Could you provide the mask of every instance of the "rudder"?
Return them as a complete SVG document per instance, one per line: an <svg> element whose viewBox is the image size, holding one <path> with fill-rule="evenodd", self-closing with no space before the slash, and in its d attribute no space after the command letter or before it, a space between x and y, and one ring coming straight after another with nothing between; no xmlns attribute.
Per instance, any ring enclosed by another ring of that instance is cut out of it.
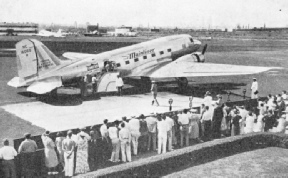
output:
<svg viewBox="0 0 288 178"><path fill-rule="evenodd" d="M33 39L26 39L21 41L16 44L16 49L17 61L18 73L19 77L25 79L23 80L28 80L35 77L47 72L52 69L61 64L61 63L60 59L53 54L44 44L37 40Z"/></svg>

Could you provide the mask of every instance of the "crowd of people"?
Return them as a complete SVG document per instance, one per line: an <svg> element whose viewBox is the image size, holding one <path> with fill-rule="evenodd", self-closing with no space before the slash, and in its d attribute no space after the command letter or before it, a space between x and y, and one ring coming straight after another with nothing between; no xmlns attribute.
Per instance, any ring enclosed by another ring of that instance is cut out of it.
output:
<svg viewBox="0 0 288 178"><path fill-rule="evenodd" d="M70 130L66 133L61 132L57 133L56 140L52 139L49 130L42 134L41 138L44 146L45 158L45 164L49 174L58 174L60 166L67 177L70 177L74 175L96 170L102 167L108 161L115 163L122 162L130 162L141 153L149 151L153 151L159 154L164 154L168 151L172 151L176 148L179 148L193 144L229 136L233 136L255 132L279 132L284 133L286 126L286 107L285 100L287 100L286 90L281 94L273 96L269 94L266 101L259 101L257 107L250 108L247 106L229 106L223 102L221 95L217 95L217 100L213 100L210 91L206 92L199 114L196 110L190 109L186 109L162 114L152 113L148 116L141 115L137 117L133 116L129 120L125 117L110 124L106 118L100 128L96 126L89 128L81 128L77 135ZM14 148L9 146L8 140L4 140L4 147L0 149L0 158L3 159L2 164L5 175L15 176L15 166L13 162L14 157L21 153L34 152L37 150L37 144L32 140L30 134L25 134L25 140L19 145L18 154ZM25 177L32 177L27 171Z"/></svg>

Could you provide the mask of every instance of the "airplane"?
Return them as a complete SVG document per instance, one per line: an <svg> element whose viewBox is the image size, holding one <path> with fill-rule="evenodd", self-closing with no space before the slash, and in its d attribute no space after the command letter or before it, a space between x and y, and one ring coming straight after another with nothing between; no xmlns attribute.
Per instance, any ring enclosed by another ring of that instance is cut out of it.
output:
<svg viewBox="0 0 288 178"><path fill-rule="evenodd" d="M62 30L60 29L59 28L58 32L53 32L45 30L38 31L40 32L37 34L35 34L35 36L50 37L65 37L66 35L62 33Z"/></svg>
<svg viewBox="0 0 288 178"><path fill-rule="evenodd" d="M188 83L187 77L201 77L255 74L273 69L276 67L269 67L247 66L209 63L205 63L205 54L207 47L207 43L203 48L202 52L198 52L201 46L201 42L192 38L190 35L183 34L163 37L121 48L97 54L80 53L72 52L67 52L62 55L67 60L61 60L56 56L42 43L35 39L24 39L16 44L16 51L18 71L18 76L9 81L7 84L13 87L27 87L27 91L39 94L43 94L55 91L57 92L57 88L64 86L88 74L92 75L96 74L102 76L98 83L98 92L105 92L111 83L115 83L116 75L120 74L123 78L128 77L139 77L142 79L148 79L160 82L165 79L177 80L180 88L186 87ZM105 71L107 63L112 64L116 73L114 72Z"/></svg>

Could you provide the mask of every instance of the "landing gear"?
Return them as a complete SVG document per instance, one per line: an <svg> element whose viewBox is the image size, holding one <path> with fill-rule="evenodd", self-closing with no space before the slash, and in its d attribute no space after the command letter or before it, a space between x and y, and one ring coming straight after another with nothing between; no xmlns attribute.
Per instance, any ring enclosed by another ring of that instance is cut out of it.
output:
<svg viewBox="0 0 288 178"><path fill-rule="evenodd" d="M178 77L180 78L176 78L178 86L178 89L180 93L183 93L188 87L188 81L186 77Z"/></svg>

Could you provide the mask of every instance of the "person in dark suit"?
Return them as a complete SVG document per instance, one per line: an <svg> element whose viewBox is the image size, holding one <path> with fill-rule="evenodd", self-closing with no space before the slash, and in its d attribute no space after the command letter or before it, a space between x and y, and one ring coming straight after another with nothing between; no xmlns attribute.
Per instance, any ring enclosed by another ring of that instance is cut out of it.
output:
<svg viewBox="0 0 288 178"><path fill-rule="evenodd" d="M276 120L275 115L274 115L272 110L269 110L267 115L263 118L263 122L265 123L264 130L264 132L268 132L269 130L270 128L271 130L276 122Z"/></svg>
<svg viewBox="0 0 288 178"><path fill-rule="evenodd" d="M97 130L93 130L91 131L90 132L91 140L88 141L88 162L90 170L90 171L94 171L98 169L100 165L104 164L103 163L103 155L102 157L103 152L102 148L103 142L99 132Z"/></svg>
<svg viewBox="0 0 288 178"><path fill-rule="evenodd" d="M224 116L223 111L223 105L218 105L216 102L217 107L214 110L214 112L212 120L212 125L213 137L216 138L220 138L221 136L221 123Z"/></svg>

